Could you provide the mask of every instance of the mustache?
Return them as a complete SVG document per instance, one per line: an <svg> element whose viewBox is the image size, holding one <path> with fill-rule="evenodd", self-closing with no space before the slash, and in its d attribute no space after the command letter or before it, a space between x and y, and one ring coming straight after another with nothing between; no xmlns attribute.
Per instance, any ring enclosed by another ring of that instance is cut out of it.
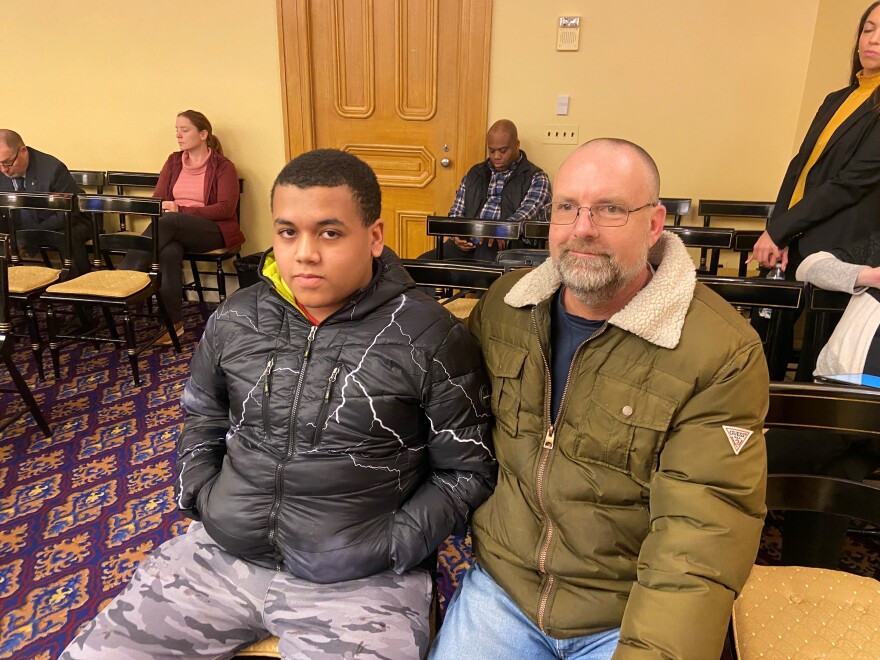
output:
<svg viewBox="0 0 880 660"><path fill-rule="evenodd" d="M565 255L573 251L582 252L605 256L611 256L611 252L593 242L587 241L580 239L572 239L560 245L560 256Z"/></svg>

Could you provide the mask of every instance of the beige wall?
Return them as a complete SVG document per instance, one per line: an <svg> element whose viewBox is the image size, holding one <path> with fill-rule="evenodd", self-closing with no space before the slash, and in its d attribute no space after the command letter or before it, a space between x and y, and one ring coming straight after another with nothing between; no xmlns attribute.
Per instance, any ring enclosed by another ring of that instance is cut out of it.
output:
<svg viewBox="0 0 880 660"><path fill-rule="evenodd" d="M246 181L242 204L243 229L249 240L245 251L259 250L271 241L267 192L284 161L283 135L275 1L271 0L186 0L116 1L0 0L0 39L4 52L3 99L0 103L0 126L16 129L30 145L56 155L72 169L118 169L158 171L169 153L177 149L174 132L175 113L190 107L201 111L210 119L226 153Z"/></svg>
<svg viewBox="0 0 880 660"><path fill-rule="evenodd" d="M818 108L826 95L847 85L850 73L852 50L855 43L856 33L861 15L870 4L867 0L820 0L797 131L791 153L796 153L805 134Z"/></svg>
<svg viewBox="0 0 880 660"><path fill-rule="evenodd" d="M545 124L572 123L580 126L580 141L599 136L625 137L643 145L659 162L663 195L699 198L774 199L789 158L798 122L819 0L682 0L570 1L496 0L493 13L489 121L508 116L520 127L521 140L530 157L552 173L573 147L541 144L540 135ZM575 53L555 51L556 20L562 15L581 15L581 49ZM556 117L556 96L571 95L569 116ZM839 0L827 0L828 10Z"/></svg>
<svg viewBox="0 0 880 660"><path fill-rule="evenodd" d="M787 163L823 95L844 84L856 21L868 0L627 0L618 4L604 0L494 0L488 122L507 116L519 124L524 149L552 174L572 147L541 144L540 135L546 124L578 123L581 141L599 135L625 136L645 146L657 159L663 178L663 194L670 196L773 199ZM246 182L242 216L248 252L266 247L271 240L267 199L270 183L285 160L275 0L153 0L145 3L47 0L0 0L0 40L6 54L0 126L18 129L29 143L56 155L73 168L157 170L176 145L173 132L174 113L189 106L206 113ZM582 16L581 49L575 53L554 50L557 17L570 14ZM571 95L570 115L556 117L555 106L558 94Z"/></svg>

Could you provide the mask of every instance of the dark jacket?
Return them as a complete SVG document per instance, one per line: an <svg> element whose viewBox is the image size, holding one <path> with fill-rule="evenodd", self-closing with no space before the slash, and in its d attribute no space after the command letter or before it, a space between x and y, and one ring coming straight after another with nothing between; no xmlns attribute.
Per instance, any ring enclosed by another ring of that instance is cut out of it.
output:
<svg viewBox="0 0 880 660"><path fill-rule="evenodd" d="M496 491L473 517L474 548L479 562L533 622L553 637L569 638L621 627L615 658L718 659L735 596L747 579L757 552L764 514L766 458L762 427L768 403L768 374L759 337L730 305L695 280L693 262L678 237L665 233L649 257L657 270L651 282L576 351L555 426L549 426L551 302L561 283L551 263L505 276L490 289L470 315L469 326L481 345L492 386L493 436L501 474ZM735 450L727 432L745 442Z"/></svg>
<svg viewBox="0 0 880 660"><path fill-rule="evenodd" d="M78 194L80 191L68 169L58 158L30 147L26 147L29 155L29 164L24 176L25 191L37 193L57 193ZM55 230L63 229L63 215L59 213L31 211L22 211L22 226ZM11 192L15 190L12 180L5 176L0 176L0 192ZM82 217L76 211L73 217Z"/></svg>
<svg viewBox="0 0 880 660"><path fill-rule="evenodd" d="M239 199L239 181L235 167L229 159L213 150L207 164L204 183L205 207L180 207L180 212L206 218L216 222L223 235L226 247L243 244L245 238L241 231L236 213ZM168 158L161 171L153 196L166 201L174 201L173 188L182 170L182 152L174 152Z"/></svg>
<svg viewBox="0 0 880 660"><path fill-rule="evenodd" d="M788 208L798 179L821 133L835 112L857 86L850 86L828 95L818 111L797 154L790 163L783 180L767 230L770 236L779 247L791 245L789 271L793 273L803 257L819 251L849 245L880 226L880 122L871 97L855 110L832 135L819 158L808 173L803 197L792 209Z"/></svg>
<svg viewBox="0 0 880 660"><path fill-rule="evenodd" d="M301 578L321 583L354 579L391 568L401 574L420 563L452 532L464 533L471 511L487 497L494 485L495 465L490 449L488 391L476 344L466 329L436 302L419 292L394 255L377 260L377 275L349 304L315 327L292 305L283 299L266 279L229 297L210 319L192 362L192 374L182 397L187 416L179 441L177 504L188 515L201 518L209 535L229 552L261 565L282 568Z"/></svg>
<svg viewBox="0 0 880 660"><path fill-rule="evenodd" d="M534 175L542 170L529 161L524 151L521 152L522 157L513 173L504 185L501 203L501 219L506 220L515 214L521 204L530 187ZM492 172L492 168L488 161L484 161L474 166L469 170L464 179L465 193L464 217L477 218L488 197L488 188Z"/></svg>

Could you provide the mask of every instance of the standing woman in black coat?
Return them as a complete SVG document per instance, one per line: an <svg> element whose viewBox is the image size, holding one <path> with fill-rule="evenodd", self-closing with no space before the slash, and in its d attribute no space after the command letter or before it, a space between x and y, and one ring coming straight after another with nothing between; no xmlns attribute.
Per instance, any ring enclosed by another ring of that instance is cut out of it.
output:
<svg viewBox="0 0 880 660"><path fill-rule="evenodd" d="M851 245L880 228L880 2L873 2L862 15L853 52L850 85L827 95L813 120L797 154L788 166L767 228L756 243L749 261L756 261L764 268L772 268L779 264L788 279L793 279L798 266L805 257L816 252ZM794 315L784 314L778 332L779 350L772 350L769 362L771 380L784 379L793 339ZM814 364L808 364L816 357L806 352L799 366L798 379L810 380Z"/></svg>
<svg viewBox="0 0 880 660"><path fill-rule="evenodd" d="M849 245L880 227L880 90L880 2L873 2L861 17L852 62L850 85L827 96L817 113L798 152L788 167L766 230L756 243L751 258L765 268L773 268L779 260L792 279L797 266L807 255L822 250Z"/></svg>

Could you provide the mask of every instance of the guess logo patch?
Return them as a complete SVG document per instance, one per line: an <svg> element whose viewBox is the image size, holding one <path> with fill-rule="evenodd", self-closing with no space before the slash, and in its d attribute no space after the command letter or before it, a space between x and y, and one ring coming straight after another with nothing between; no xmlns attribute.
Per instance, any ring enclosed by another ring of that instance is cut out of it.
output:
<svg viewBox="0 0 880 660"><path fill-rule="evenodd" d="M753 431L737 427L723 425L722 427L735 454L738 455L741 450L753 433Z"/></svg>

